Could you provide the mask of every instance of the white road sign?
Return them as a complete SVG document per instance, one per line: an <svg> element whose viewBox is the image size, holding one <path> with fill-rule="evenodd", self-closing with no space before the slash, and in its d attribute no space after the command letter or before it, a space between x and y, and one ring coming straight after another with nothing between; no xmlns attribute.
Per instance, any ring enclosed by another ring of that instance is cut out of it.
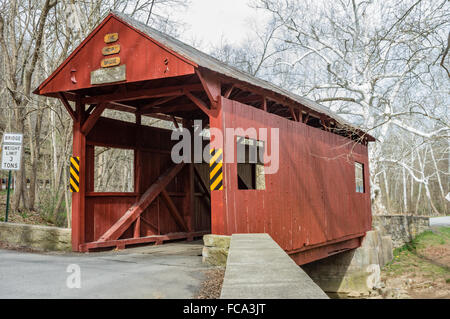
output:
<svg viewBox="0 0 450 319"><path fill-rule="evenodd" d="M23 138L22 134L12 134L8 133L3 135L2 151L1 170L20 170L21 164L22 142Z"/></svg>

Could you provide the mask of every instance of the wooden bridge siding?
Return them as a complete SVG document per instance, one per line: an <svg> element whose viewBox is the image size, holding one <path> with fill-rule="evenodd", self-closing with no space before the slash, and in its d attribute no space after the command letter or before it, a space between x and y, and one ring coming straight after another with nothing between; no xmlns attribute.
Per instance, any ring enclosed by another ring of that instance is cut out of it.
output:
<svg viewBox="0 0 450 319"><path fill-rule="evenodd" d="M298 122L294 122L249 106L222 97L222 120L211 119L212 126L222 125L226 127L256 128L269 127L278 127L280 135L279 149L280 153L280 165L278 173L270 175L266 174L266 190L237 190L237 164L224 164L225 183L223 191L214 191L212 216L213 220L213 232L227 234L253 232L267 232L287 251L299 249L305 246L320 244L370 230L371 224L370 197L367 147L360 144L349 143L350 140ZM355 193L354 160L364 163L365 175L365 194ZM224 141L233 144L236 150L235 141ZM214 228L215 224L220 226L221 222L224 226Z"/></svg>
<svg viewBox="0 0 450 319"><path fill-rule="evenodd" d="M195 73L193 65L188 63L179 56L166 50L143 34L114 17L110 17L98 26L67 59L67 63L61 65L41 86L40 94L69 91L92 87L90 80L90 72L95 70L100 69L101 60L105 58L102 54L102 48L108 45L120 44L120 52L109 57L119 56L121 60L120 65L126 65L126 83L155 79L164 78ZM107 45L104 41L104 36L108 33L118 33L119 36L118 41ZM76 83L72 83L71 76L75 75ZM166 66L164 61L168 59L168 65ZM140 63L135 63L138 59Z"/></svg>
<svg viewBox="0 0 450 319"><path fill-rule="evenodd" d="M170 141L171 131L152 127L141 126L138 140L136 137L137 124L101 117L87 137L86 158L86 178L87 185L86 208L85 212L86 220L85 236L87 242L95 241L116 222L147 188L156 181L161 174L173 164L170 155L170 150L175 141ZM98 194L92 193L94 189L93 179L94 175L94 145L139 150L139 159L135 166L135 176L140 173L140 185L135 189L136 193ZM158 228L158 232L144 222L140 223L140 235L144 236L182 231L175 223L163 201L158 198L142 214L143 218ZM179 213L187 217L192 213L185 210L183 203L186 193L184 186L188 170L184 169L166 188ZM193 231L210 229L210 210L204 205L198 204L203 199L195 197L195 209L192 218ZM134 223L120 238L132 238Z"/></svg>
<svg viewBox="0 0 450 319"><path fill-rule="evenodd" d="M86 232L85 237L87 242L96 241L106 231L107 231L136 200L136 196L131 195L129 196L88 196L86 199L86 218L85 216L86 224L85 228Z"/></svg>

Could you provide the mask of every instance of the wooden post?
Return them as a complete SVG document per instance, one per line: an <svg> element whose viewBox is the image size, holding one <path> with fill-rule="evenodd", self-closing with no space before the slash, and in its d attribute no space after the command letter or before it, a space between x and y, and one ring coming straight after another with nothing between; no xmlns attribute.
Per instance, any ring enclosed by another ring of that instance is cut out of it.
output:
<svg viewBox="0 0 450 319"><path fill-rule="evenodd" d="M218 234L222 235L227 234L227 225L225 216L226 202L226 198L225 194L229 185L228 177L226 173L232 164L229 164L224 161L223 166L223 190L211 191L211 234ZM222 103L228 103L228 101L224 99L219 100L217 115L209 115L209 120L210 128L218 129L225 133L224 127L223 108ZM211 136L210 148L220 148L225 149L225 145L221 143L225 141L216 140L216 136ZM230 143L235 143L232 141L227 141ZM223 155L225 159L225 153Z"/></svg>
<svg viewBox="0 0 450 319"><path fill-rule="evenodd" d="M134 151L134 187L133 191L137 192L139 194L136 198L137 201L142 191L141 186L141 177L142 173L141 164L142 163L141 158L141 140L140 136L141 132L141 114L136 114L136 126L137 124L136 131L136 147ZM136 221L135 224L133 237L136 238L140 237L141 217L139 216Z"/></svg>
<svg viewBox="0 0 450 319"><path fill-rule="evenodd" d="M75 110L76 119L73 124L73 156L78 156L80 160L79 167L80 169L79 192L72 193L72 251L79 251L79 246L85 243L85 203L86 181L86 136L81 131L82 126L85 119L85 108L81 96L77 96L76 99L76 112Z"/></svg>
<svg viewBox="0 0 450 319"><path fill-rule="evenodd" d="M184 121L183 128L187 128L191 135L191 163L186 164L185 182L184 187L186 194L183 204L184 208L183 217L187 226L188 232L192 232L193 228L192 222L195 211L194 212L195 207L194 200L195 199L194 194L195 190L194 185L194 144L194 129L192 121Z"/></svg>

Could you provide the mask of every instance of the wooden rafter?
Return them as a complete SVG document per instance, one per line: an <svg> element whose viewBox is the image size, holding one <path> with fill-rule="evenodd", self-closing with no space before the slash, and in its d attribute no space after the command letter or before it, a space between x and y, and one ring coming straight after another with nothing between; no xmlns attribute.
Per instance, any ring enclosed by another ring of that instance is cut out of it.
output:
<svg viewBox="0 0 450 319"><path fill-rule="evenodd" d="M58 93L58 95L61 101L65 107L71 117L74 121L76 121L76 117L75 112L70 105L64 93Z"/></svg>
<svg viewBox="0 0 450 319"><path fill-rule="evenodd" d="M146 192L142 195L138 201L132 205L118 221L99 238L98 242L103 242L113 240L117 240L131 225L156 198L173 179L181 170L186 163L180 163L170 168L158 178L158 180L148 188Z"/></svg>
<svg viewBox="0 0 450 319"><path fill-rule="evenodd" d="M123 112L136 113L136 108L132 106L127 105L122 103L114 102L107 102L108 106L106 106L110 109L121 111Z"/></svg>
<svg viewBox="0 0 450 319"><path fill-rule="evenodd" d="M174 96L182 94L185 90L194 91L199 91L203 90L203 86L200 84L190 84L188 85L173 86L158 88L142 89L124 92L119 92L88 97L83 100L84 103L88 104L104 102L120 101L124 101L142 99L163 97Z"/></svg>
<svg viewBox="0 0 450 319"><path fill-rule="evenodd" d="M234 85L232 85L225 91L224 96L224 97L228 99L230 96L234 88Z"/></svg>
<svg viewBox="0 0 450 319"><path fill-rule="evenodd" d="M211 76L211 74L206 71L201 71L197 68L195 71L200 80L211 104L212 108L215 108L217 104L221 94L221 85L220 81L217 77Z"/></svg>
<svg viewBox="0 0 450 319"><path fill-rule="evenodd" d="M155 113L171 113L179 111L183 112L184 111L192 111L197 109L197 105L191 103L189 104L185 104L179 105L181 104L166 106L158 107L154 107L142 113L143 115Z"/></svg>
<svg viewBox="0 0 450 319"><path fill-rule="evenodd" d="M291 115L294 120L294 121L298 121L297 116L294 111L293 107L290 105L288 105Z"/></svg>
<svg viewBox="0 0 450 319"><path fill-rule="evenodd" d="M97 121L100 117L107 105L107 103L99 103L95 108L92 113L84 123L81 129L81 132L85 135L89 134L90 131L94 126Z"/></svg>
<svg viewBox="0 0 450 319"><path fill-rule="evenodd" d="M306 115L303 120L302 122L306 124L307 124L308 121L310 116L309 113L306 113Z"/></svg>
<svg viewBox="0 0 450 319"><path fill-rule="evenodd" d="M91 114L92 110L96 107L96 104L91 104L87 110L86 111L86 115L87 115Z"/></svg>
<svg viewBox="0 0 450 319"><path fill-rule="evenodd" d="M261 102L261 96L259 95L255 95L251 94L251 95L244 97L239 98L239 97L234 99L242 103L246 104L250 103Z"/></svg>
<svg viewBox="0 0 450 319"><path fill-rule="evenodd" d="M262 98L262 109L267 112L267 100L263 95Z"/></svg>
<svg viewBox="0 0 450 319"><path fill-rule="evenodd" d="M140 113L144 113L150 110L156 106L166 103L174 99L178 98L181 94L179 95L175 95L162 98L155 101L149 104L139 108Z"/></svg>
<svg viewBox="0 0 450 319"><path fill-rule="evenodd" d="M186 90L185 94L188 98L200 108L205 114L209 116L211 113L211 112L207 105L200 99L192 94L191 92L187 91Z"/></svg>
<svg viewBox="0 0 450 319"><path fill-rule="evenodd" d="M172 118L172 122L173 122L176 129L179 129L180 128L178 123L175 117L172 115L171 118Z"/></svg>

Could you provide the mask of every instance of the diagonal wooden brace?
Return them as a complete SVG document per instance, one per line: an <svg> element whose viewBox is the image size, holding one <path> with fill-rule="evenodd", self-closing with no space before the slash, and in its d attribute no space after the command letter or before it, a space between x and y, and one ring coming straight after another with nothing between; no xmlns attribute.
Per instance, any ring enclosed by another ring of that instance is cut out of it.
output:
<svg viewBox="0 0 450 319"><path fill-rule="evenodd" d="M98 120L105 109L107 105L107 103L99 103L95 108L92 113L82 126L81 130L84 135L88 135L90 131L94 126L97 121Z"/></svg>
<svg viewBox="0 0 450 319"><path fill-rule="evenodd" d="M169 211L177 225L187 232L188 228L182 216L181 215L173 202L165 189L161 191L161 196Z"/></svg>
<svg viewBox="0 0 450 319"><path fill-rule="evenodd" d="M99 238L98 242L101 242L118 239L132 224L137 218L155 199L182 169L185 163L180 163L175 166L170 168L160 176L156 182L149 187L136 203L132 205L118 221Z"/></svg>
<svg viewBox="0 0 450 319"><path fill-rule="evenodd" d="M206 184L196 166L194 164L194 171L197 178L197 180L199 184L203 190L206 195L207 195L209 199L211 198L210 189Z"/></svg>

